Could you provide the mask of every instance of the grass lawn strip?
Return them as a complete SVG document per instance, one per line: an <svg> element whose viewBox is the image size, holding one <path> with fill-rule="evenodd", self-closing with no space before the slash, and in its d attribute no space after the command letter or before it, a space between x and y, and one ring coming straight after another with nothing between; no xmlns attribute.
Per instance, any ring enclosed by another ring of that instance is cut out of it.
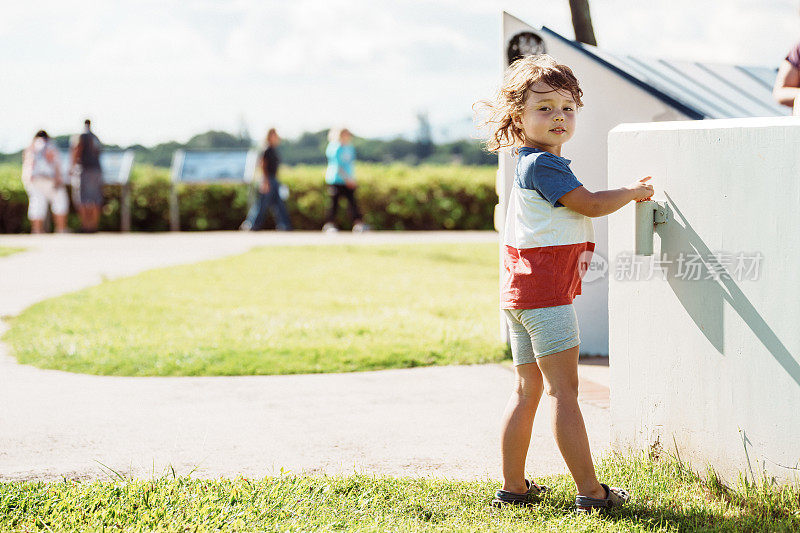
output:
<svg viewBox="0 0 800 533"><path fill-rule="evenodd" d="M668 531L797 531L800 526L800 507L797 488L739 482L735 489L724 487L714 475L704 481L674 460L650 461L647 457L616 458L603 460L598 468L600 478L630 489L633 497L626 507L607 515L577 516L574 512L574 485L568 475L537 479L553 487L555 491L533 508L490 509L488 504L499 483L366 476L299 476L287 474L255 481L243 478L210 480L166 477L150 480L127 480L122 478L105 482L17 482L0 484L0 527L3 531L60 530L100 530L106 527L124 531L238 531L242 530L321 531Z"/></svg>
<svg viewBox="0 0 800 533"><path fill-rule="evenodd" d="M497 362L507 356L498 338L497 244L385 245L266 247L235 257L151 271L41 302L11 320L5 339L20 362L46 368L93 374L139 376L249 375L355 371L422 366Z"/></svg>
<svg viewBox="0 0 800 533"><path fill-rule="evenodd" d="M16 253L24 251L24 249L25 248L0 246L0 258L8 256L13 254Z"/></svg>

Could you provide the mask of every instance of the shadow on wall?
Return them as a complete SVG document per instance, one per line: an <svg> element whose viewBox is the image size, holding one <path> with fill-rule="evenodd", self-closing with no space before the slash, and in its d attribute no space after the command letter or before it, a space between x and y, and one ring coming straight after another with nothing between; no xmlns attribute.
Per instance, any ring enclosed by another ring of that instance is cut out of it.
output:
<svg viewBox="0 0 800 533"><path fill-rule="evenodd" d="M683 280L675 276L677 265L673 262L665 265L667 280L673 291L696 325L721 355L725 355L724 338L724 303L728 302L775 359L798 385L800 385L800 365L770 327L724 268L710 263L709 267L719 273L718 279L698 280ZM661 239L661 252L669 257L678 257L680 253L694 252L705 259L711 256L712 252L693 229L671 198L667 193L668 224L656 225L656 231Z"/></svg>

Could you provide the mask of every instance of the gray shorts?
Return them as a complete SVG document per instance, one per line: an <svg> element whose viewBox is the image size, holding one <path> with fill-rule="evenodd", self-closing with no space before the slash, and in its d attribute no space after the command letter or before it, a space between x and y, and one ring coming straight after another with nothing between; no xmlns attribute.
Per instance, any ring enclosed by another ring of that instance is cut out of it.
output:
<svg viewBox="0 0 800 533"><path fill-rule="evenodd" d="M559 306L530 309L508 309L504 310L509 328L509 337L514 365L533 363L536 359L580 345L578 321L573 305L569 304Z"/></svg>
<svg viewBox="0 0 800 533"><path fill-rule="evenodd" d="M88 205L103 206L103 194L102 190L103 184L103 177L101 169L89 169L81 169L79 184L74 199L78 205Z"/></svg>

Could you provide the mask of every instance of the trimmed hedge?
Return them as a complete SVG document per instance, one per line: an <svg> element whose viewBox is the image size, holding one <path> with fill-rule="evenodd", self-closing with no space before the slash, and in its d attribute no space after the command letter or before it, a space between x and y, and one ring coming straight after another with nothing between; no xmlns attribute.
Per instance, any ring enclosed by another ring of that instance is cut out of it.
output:
<svg viewBox="0 0 800 533"><path fill-rule="evenodd" d="M493 215L497 197L495 190L495 171L494 167L444 166L425 166L358 164L356 172L359 182L357 197L366 223L376 229L417 230L455 229L460 230L487 230L493 228ZM251 189L245 184L179 185L180 224L182 230L233 230L238 228L246 215ZM131 177L131 225L133 231L165 231L169 229L169 169L140 165L135 165ZM323 183L324 167L319 166L282 167L280 178L291 190L287 205L293 225L300 230L319 230L323 224L327 200ZM29 231L30 227L27 217L27 196L20 182L20 167L13 165L0 165L0 233L16 233ZM120 187L109 185L104 188L105 204L100 224L101 231L120 231ZM338 217L341 227L350 228L343 203ZM79 223L73 206L69 221L70 227L77 230ZM266 228L274 228L274 222L269 215Z"/></svg>

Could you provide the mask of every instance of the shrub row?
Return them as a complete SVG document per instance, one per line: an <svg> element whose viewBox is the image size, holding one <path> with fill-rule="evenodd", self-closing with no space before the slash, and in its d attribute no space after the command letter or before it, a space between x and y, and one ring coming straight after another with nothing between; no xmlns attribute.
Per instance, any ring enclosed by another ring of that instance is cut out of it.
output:
<svg viewBox="0 0 800 533"><path fill-rule="evenodd" d="M357 196L366 223L376 229L419 230L453 229L464 230L484 230L493 228L493 213L497 198L495 190L495 171L492 167L446 166L424 166L359 164L356 171L359 181ZM238 228L245 216L252 192L246 184L219 184L178 185L181 230L232 230ZM169 170L161 168L141 165L134 167L131 177L131 226L133 231L164 231L169 229ZM295 166L282 168L280 178L291 190L287 205L295 229L318 230L323 224L327 202L323 181L324 166ZM21 184L19 166L0 164L0 233L28 232L27 197ZM105 203L99 228L104 231L119 231L120 225L121 187L108 185L104 189ZM339 223L346 228L350 227L342 204ZM77 229L79 224L73 208L69 220L70 227ZM267 228L274 227L272 218L268 217Z"/></svg>

